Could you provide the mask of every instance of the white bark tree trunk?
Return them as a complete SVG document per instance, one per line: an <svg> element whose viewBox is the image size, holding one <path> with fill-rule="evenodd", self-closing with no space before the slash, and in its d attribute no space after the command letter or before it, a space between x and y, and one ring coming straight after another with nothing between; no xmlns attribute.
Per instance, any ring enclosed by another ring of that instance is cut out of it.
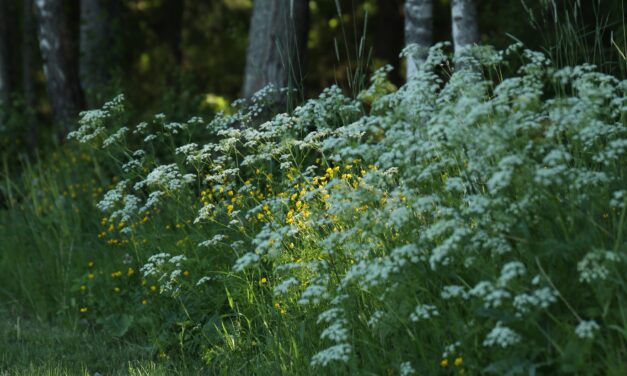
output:
<svg viewBox="0 0 627 376"><path fill-rule="evenodd" d="M242 92L244 98L250 98L256 92L269 84L273 84L277 89L300 84L302 78L303 58L306 47L306 38L308 30L308 20L309 6L307 0L254 0L249 35L244 82Z"/></svg>
<svg viewBox="0 0 627 376"><path fill-rule="evenodd" d="M53 112L54 121L61 127L60 131L65 132L71 128L73 121L82 107L82 95L78 77L78 73L72 64L69 31L65 22L63 0L35 0L35 4L38 26L39 44L43 61L44 72L46 79L48 96Z"/></svg>
<svg viewBox="0 0 627 376"><path fill-rule="evenodd" d="M475 44L479 43L480 39L479 32L477 14L476 8L473 0L452 0L451 6L452 20L452 27L455 55L458 56L467 48Z"/></svg>
<svg viewBox="0 0 627 376"><path fill-rule="evenodd" d="M407 67L406 78L409 79L417 73L419 67L425 60L428 54L428 50L431 46L433 42L433 7L432 0L406 0L405 5L405 45L416 44L418 48L415 54L407 57Z"/></svg>

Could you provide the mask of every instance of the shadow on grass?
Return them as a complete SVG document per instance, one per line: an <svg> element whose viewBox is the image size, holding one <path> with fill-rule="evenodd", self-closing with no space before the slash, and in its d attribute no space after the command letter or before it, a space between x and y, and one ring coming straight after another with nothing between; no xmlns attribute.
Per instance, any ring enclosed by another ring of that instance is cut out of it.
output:
<svg viewBox="0 0 627 376"><path fill-rule="evenodd" d="M141 345L128 340L112 338L105 338L89 329L73 323L49 323L26 319L12 314L0 307L0 376L41 375L47 376L76 375L98 375L107 376L112 375L149 376L202 374L202 365L177 364L167 360L162 361L154 359L151 346Z"/></svg>

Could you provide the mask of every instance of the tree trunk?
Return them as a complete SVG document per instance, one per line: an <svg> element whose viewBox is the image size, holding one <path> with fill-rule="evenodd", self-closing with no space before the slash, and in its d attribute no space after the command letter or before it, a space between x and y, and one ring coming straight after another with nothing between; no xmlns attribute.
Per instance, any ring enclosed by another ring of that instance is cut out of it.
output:
<svg viewBox="0 0 627 376"><path fill-rule="evenodd" d="M7 0L0 0L0 103L8 104L10 97L11 88L10 87L10 74L9 63L10 59L9 52L9 40L8 33L9 35L8 25L9 21L8 6L9 5Z"/></svg>
<svg viewBox="0 0 627 376"><path fill-rule="evenodd" d="M48 96L52 108L54 120L61 128L60 132L67 132L71 127L73 121L82 107L83 100L79 82L78 74L72 63L72 55L69 30L65 22L63 0L35 0L38 23L39 44L43 61L44 71L46 79Z"/></svg>
<svg viewBox="0 0 627 376"><path fill-rule="evenodd" d="M164 39L169 46L177 65L182 64L183 57L182 38L183 17L185 10L185 0L166 0L164 5L166 18L163 21L158 27L161 31L162 38Z"/></svg>
<svg viewBox="0 0 627 376"><path fill-rule="evenodd" d="M378 0L377 5L378 10L376 17L374 43L374 51L375 57L393 66L394 70L390 74L391 80L394 84L398 85L402 84L402 79L400 71L400 63L399 52L403 47L403 22L400 4L399 0Z"/></svg>
<svg viewBox="0 0 627 376"><path fill-rule="evenodd" d="M407 80L415 76L419 67L425 60L428 54L428 50L431 46L433 42L433 7L432 0L406 0L405 7L405 41L406 45L417 44L417 52L407 57L407 70L406 74Z"/></svg>
<svg viewBox="0 0 627 376"><path fill-rule="evenodd" d="M22 61L22 87L27 114L28 123L27 126L29 134L28 139L29 145L32 150L36 148L38 136L35 115L36 100L34 78L33 80L34 58L33 54L34 48L34 40L35 30L33 20L33 5L32 0L23 0L22 19L23 20L21 45Z"/></svg>
<svg viewBox="0 0 627 376"><path fill-rule="evenodd" d="M254 0L249 36L244 82L242 91L245 98L250 98L256 92L270 84L274 85L278 89L287 87L290 91L302 84L303 59L307 40L309 8L307 0ZM282 101L286 98L282 95L276 99Z"/></svg>
<svg viewBox="0 0 627 376"><path fill-rule="evenodd" d="M111 73L117 64L118 47L115 40L116 32L116 20L119 10L119 0L81 0L80 50L79 69L81 86L85 94L88 107L100 106L105 99L103 90L107 85L112 77Z"/></svg>
<svg viewBox="0 0 627 376"><path fill-rule="evenodd" d="M455 54L457 56L467 48L480 42L476 7L475 7L474 0L452 0L451 6L453 38Z"/></svg>

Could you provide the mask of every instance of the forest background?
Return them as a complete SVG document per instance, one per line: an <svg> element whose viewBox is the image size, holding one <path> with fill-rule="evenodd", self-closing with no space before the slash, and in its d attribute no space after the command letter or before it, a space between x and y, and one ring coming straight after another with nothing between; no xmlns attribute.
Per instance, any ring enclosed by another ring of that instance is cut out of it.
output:
<svg viewBox="0 0 627 376"><path fill-rule="evenodd" d="M66 48L61 68L71 80L81 81L72 83L76 105L68 110L72 119L76 119L79 110L97 107L117 94L124 93L135 117L139 119L155 112L164 112L177 121L190 114L207 115L226 108L232 100L244 96L244 76L252 2L248 0L197 1L159 0L116 0L106 2L106 13L98 15L98 1L88 1L68 0L47 2L54 4L56 17L62 17L56 26L61 32L61 42ZM311 0L303 22L307 28L306 47L298 56L302 68L297 77L301 98L310 97L334 83L348 90L355 70L361 65L361 80L365 80L369 73L386 64L392 64L391 81L398 86L404 82L405 67L398 56L405 45L403 1L397 0L360 1L352 0L329 1ZM625 37L620 0L586 1L517 1L483 0L476 3L481 43L503 48L517 41L532 49L544 49L563 64L598 63L604 71L615 73L620 67L613 63ZM31 0L10 1L2 0L0 4L0 74L2 106L0 112L0 141L5 152L15 155L15 151L33 153L36 147L54 143L53 108L47 93L37 30L39 23ZM449 0L433 1L433 43L451 39L451 5ZM96 7L96 13L89 13L89 6Z"/></svg>

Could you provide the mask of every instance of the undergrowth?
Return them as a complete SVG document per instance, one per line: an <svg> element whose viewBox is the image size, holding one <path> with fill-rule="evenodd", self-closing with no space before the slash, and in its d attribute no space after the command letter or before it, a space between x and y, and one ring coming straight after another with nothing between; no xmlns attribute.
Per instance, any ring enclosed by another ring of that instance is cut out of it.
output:
<svg viewBox="0 0 627 376"><path fill-rule="evenodd" d="M396 91L386 78L388 67L373 75L370 87L351 99L334 86L288 113L270 116L274 88L268 86L249 101L236 101L229 113L221 113L209 122L197 117L185 122L170 122L163 113L135 126L119 126L125 112L123 95L99 109L84 113L64 156L29 167L20 182L5 181L2 190L10 210L0 214L0 235L5 249L24 250L0 255L3 285L1 293L35 316L59 317L117 340L138 339L148 344L145 350L158 362L202 360L211 374L489 374L626 374L627 340L626 282L627 142L627 84L588 65L556 69L544 54L515 45L502 52L486 46L473 48L461 61L452 62L443 43L435 46L416 77Z"/></svg>

